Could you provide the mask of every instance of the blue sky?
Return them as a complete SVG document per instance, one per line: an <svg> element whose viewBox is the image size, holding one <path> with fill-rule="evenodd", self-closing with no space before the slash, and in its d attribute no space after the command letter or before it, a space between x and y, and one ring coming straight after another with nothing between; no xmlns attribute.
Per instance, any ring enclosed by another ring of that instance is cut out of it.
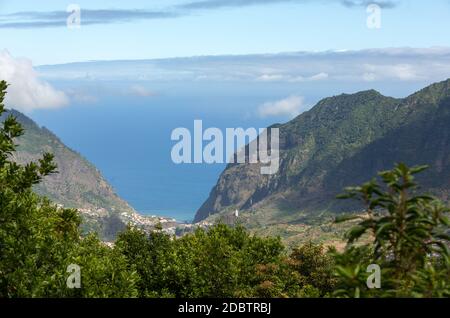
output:
<svg viewBox="0 0 450 318"><path fill-rule="evenodd" d="M369 29L366 25L368 1L354 0L290 0L204 0L107 1L71 1L42 0L38 1L0 1L0 36L3 48L8 50L13 56L23 56L32 60L35 65L95 60L140 59L206 55L269 53L297 51L318 51L346 49L356 50L371 48L402 47L426 48L433 46L449 46L450 14L450 0L419 1L415 0L381 1L381 29ZM81 28L72 30L65 27L65 11L70 2L79 4L81 11ZM39 23L54 21L53 26L39 27ZM32 28L23 26L30 22L35 22L39 22ZM97 10L115 10L113 15ZM48 13L56 13L52 18Z"/></svg>
<svg viewBox="0 0 450 318"><path fill-rule="evenodd" d="M311 106L314 101L333 92L351 92L357 89L376 88L390 95L403 96L415 89L450 77L450 0L421 1L417 0L186 0L122 1L72 0L81 8L81 28L69 29L66 24L69 2L52 0L32 1L0 1L0 77L10 83L7 104L28 113L39 108L54 109L72 104L76 101L92 102L98 99L97 93L98 81L124 81L128 83L127 93L110 90L108 94L133 94L146 99L161 94L193 93L193 87L212 83L221 89L228 86L223 83L238 82L231 91L247 83L257 88L260 95L277 87L293 88L277 101L269 100L269 105L284 107L286 99L294 105L285 115L290 117ZM366 23L372 14L367 7L376 2L380 9L380 28L369 28ZM58 89L60 81L73 80L73 87L66 86L64 91ZM64 62L111 61L107 62L64 64ZM310 86L312 93L304 95ZM176 93L170 86L176 84Z"/></svg>

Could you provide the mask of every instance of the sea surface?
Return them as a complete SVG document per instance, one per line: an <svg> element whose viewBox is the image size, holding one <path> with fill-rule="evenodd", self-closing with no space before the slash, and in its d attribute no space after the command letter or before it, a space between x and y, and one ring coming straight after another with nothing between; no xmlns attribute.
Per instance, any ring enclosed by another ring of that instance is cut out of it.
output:
<svg viewBox="0 0 450 318"><path fill-rule="evenodd" d="M174 164L171 158L171 151L176 142L171 140L172 129L182 127L188 128L193 136L194 120L203 120L203 129L211 127L221 128L225 135L225 128L263 128L275 122L273 118L260 118L256 112L258 107L267 100L268 96L253 96L241 92L238 96L226 93L214 94L209 90L204 94L197 92L184 92L169 94L165 91L152 96L135 96L127 94L116 94L101 89L97 91L88 91L88 98L79 101L75 100L68 106L58 109L35 111L28 115L40 125L46 127L56 134L66 145L78 152L96 166L118 194L142 214L167 216L182 221L191 221L197 210L206 199L226 164ZM105 85L101 87L111 87L117 84ZM272 96L275 100L279 96Z"/></svg>

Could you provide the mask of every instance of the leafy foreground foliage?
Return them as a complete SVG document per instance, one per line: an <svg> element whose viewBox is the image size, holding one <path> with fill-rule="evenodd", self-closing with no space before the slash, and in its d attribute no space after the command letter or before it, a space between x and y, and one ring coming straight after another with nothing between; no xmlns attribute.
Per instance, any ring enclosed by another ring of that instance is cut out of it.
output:
<svg viewBox="0 0 450 318"><path fill-rule="evenodd" d="M439 201L429 196L420 195L412 196L411 193L418 187L414 180L414 175L426 169L426 165L409 169L405 164L399 164L392 170L379 173L385 187L380 186L375 179L359 187L347 188L347 193L341 198L356 198L362 201L366 206L367 216L348 233L348 242L352 244L368 232L373 239L373 243L357 247L350 247L342 254L336 257L338 275L340 279L335 295L344 296L375 296L398 297L414 296L423 297L450 297L449 226L448 209ZM380 289L368 289L365 283L367 274L364 270L370 264L378 264L382 270L383 283Z"/></svg>
<svg viewBox="0 0 450 318"><path fill-rule="evenodd" d="M0 127L0 297L50 297L83 296L88 297L137 296L135 282L138 278L135 273L127 269L125 257L105 246L94 235L81 240L79 229L80 219L76 210L59 208L48 200L35 194L32 190L32 186L40 182L43 177L55 172L56 167L53 163L51 154L44 154L41 160L21 166L12 160L16 146L13 140L23 134L23 129L13 116L8 116ZM70 289L66 287L67 267L71 264L77 264L83 269L82 289ZM0 115L5 112L3 102L7 85L3 80L0 84Z"/></svg>
<svg viewBox="0 0 450 318"><path fill-rule="evenodd" d="M130 228L119 236L115 246L127 259L130 270L135 270L141 279L138 285L140 297L298 297L307 295L322 296L321 290L331 290L333 281L326 279L330 276L321 273L331 273L331 268L325 260L327 259L321 249L312 251L313 246L306 246L296 252L296 259L284 257L284 248L279 238L262 238L250 236L242 226L232 228L223 224L218 224L207 231L200 229L179 239L173 239L169 236L160 232L152 232L149 236L138 230ZM306 276L309 272L313 272L314 278Z"/></svg>
<svg viewBox="0 0 450 318"><path fill-rule="evenodd" d="M130 227L120 234L114 247L107 246L94 235L82 238L79 231L80 219L76 210L61 208L33 192L31 187L56 170L51 154L46 154L37 162L21 165L12 160L16 146L13 140L23 134L23 129L11 115L3 123L0 129L0 297L332 297L371 297L398 296L449 297L449 269L447 208L431 197L408 195L415 187L413 175L421 171L422 167L410 169L403 165L381 174L385 188L372 181L360 187L348 189L347 197L359 197L367 206L367 216L348 235L348 246L343 253L310 243L299 247L288 253L279 238L264 238L250 235L242 226L231 227L219 224L207 230L199 229L180 238L171 237L159 229L149 234ZM368 289L366 268L369 264L378 264L382 270L382 289ZM81 288L68 288L66 283L69 276L67 269L73 263L81 268ZM373 238L373 243L364 245L353 244L368 232ZM0 116L4 111L3 100L7 85L0 81Z"/></svg>

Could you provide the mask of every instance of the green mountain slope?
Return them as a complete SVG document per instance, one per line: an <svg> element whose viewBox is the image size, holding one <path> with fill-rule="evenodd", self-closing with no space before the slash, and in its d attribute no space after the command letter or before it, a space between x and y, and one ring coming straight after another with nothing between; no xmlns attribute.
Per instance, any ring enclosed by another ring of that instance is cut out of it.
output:
<svg viewBox="0 0 450 318"><path fill-rule="evenodd" d="M355 94L344 94L324 99L309 111L302 114L284 125L280 125L280 168L277 174L268 176L260 175L259 164L230 164L222 174L207 200L197 212L195 221L220 217L228 218L235 209L241 210L240 217L244 223L259 229L282 224L293 224L308 223L324 214L358 209L358 206L345 206L343 202L334 199L344 186L354 185L371 178L377 171L391 168L395 162L404 161L410 164L429 164L433 166L423 177L424 187L447 199L450 187L450 79L430 86L404 99L386 97L373 90L360 92Z"/></svg>
<svg viewBox="0 0 450 318"><path fill-rule="evenodd" d="M78 153L65 146L60 139L47 129L39 126L25 115L13 109L3 116L14 115L23 126L25 133L18 141L18 151L14 156L17 161L23 163L38 159L45 151L54 154L56 163L58 167L58 173L52 175L45 178L42 183L35 187L35 192L48 197L54 202L70 208L77 208L83 217L83 228L85 232L96 231L104 240L110 240L114 238L118 231L122 230L129 222L143 227L152 226L158 222L158 218L148 218L138 215L132 207L118 196L96 168Z"/></svg>

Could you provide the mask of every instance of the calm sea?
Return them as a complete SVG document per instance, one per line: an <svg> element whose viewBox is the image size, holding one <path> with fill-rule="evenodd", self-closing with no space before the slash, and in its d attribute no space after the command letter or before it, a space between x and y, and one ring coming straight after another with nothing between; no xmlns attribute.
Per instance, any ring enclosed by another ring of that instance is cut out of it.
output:
<svg viewBox="0 0 450 318"><path fill-rule="evenodd" d="M256 114L256 110L259 105L267 100L267 96L254 97L243 92L235 96L224 94L192 93L186 92L169 94L165 91L154 96L140 97L125 94L112 96L106 92L99 90L95 97L82 102L73 101L70 106L55 110L39 110L29 114L39 124L47 127L63 140L65 144L80 153L98 168L120 196L127 201L138 211L144 214L169 216L181 220L192 220L196 211L206 199L224 168L225 164L174 164L171 159L171 149L175 142L170 139L172 130L178 127L185 127L193 131L194 119L202 119L204 128L217 127L223 129L227 127L265 127L273 123L273 118L261 119Z"/></svg>

